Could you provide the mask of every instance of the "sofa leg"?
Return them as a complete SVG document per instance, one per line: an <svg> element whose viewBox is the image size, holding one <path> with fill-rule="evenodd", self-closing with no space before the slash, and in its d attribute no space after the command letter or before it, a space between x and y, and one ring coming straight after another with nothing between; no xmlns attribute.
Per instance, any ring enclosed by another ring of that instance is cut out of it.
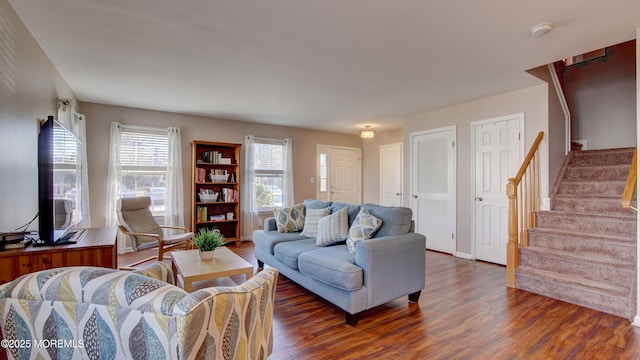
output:
<svg viewBox="0 0 640 360"><path fill-rule="evenodd" d="M417 303L421 294L421 290L414 293L408 295L409 302L412 303Z"/></svg>
<svg viewBox="0 0 640 360"><path fill-rule="evenodd" d="M357 325L358 319L359 319L359 315L357 314L351 314L345 311L345 316L346 322L348 325L353 326Z"/></svg>
<svg viewBox="0 0 640 360"><path fill-rule="evenodd" d="M257 260L258 265L258 269L264 269L264 262L260 260Z"/></svg>

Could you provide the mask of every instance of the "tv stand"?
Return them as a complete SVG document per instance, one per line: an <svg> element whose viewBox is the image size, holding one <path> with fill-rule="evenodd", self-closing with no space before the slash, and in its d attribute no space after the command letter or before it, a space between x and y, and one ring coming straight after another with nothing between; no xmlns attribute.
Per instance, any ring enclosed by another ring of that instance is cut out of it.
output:
<svg viewBox="0 0 640 360"><path fill-rule="evenodd" d="M70 266L93 266L117 269L116 227L87 228L77 242L58 246L49 244L36 247L31 246L23 249L8 250L0 252L0 285L10 281L24 274L46 269Z"/></svg>
<svg viewBox="0 0 640 360"><path fill-rule="evenodd" d="M80 229L78 230L70 231L61 237L56 241L52 243L40 242L35 242L32 244L34 247L53 246L76 244L84 236L88 229Z"/></svg>

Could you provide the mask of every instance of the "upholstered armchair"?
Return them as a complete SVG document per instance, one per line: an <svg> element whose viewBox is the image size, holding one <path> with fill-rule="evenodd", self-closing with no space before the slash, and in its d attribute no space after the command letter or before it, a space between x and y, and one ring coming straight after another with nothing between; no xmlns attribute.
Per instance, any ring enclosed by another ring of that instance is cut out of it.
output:
<svg viewBox="0 0 640 360"><path fill-rule="evenodd" d="M92 267L72 267L52 269L25 275L0 287L0 324L5 342L9 358L22 359L266 359L272 351L273 342L272 325L273 306L278 272L274 269L265 269L241 285L230 287L213 287L199 290L190 294L172 284L173 274L168 266L160 262L134 272ZM57 346L50 346L54 339Z"/></svg>

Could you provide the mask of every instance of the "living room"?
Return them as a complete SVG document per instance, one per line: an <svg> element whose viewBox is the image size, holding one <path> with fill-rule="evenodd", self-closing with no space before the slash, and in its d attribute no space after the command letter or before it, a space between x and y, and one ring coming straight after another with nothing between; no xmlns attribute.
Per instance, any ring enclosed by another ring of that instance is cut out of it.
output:
<svg viewBox="0 0 640 360"><path fill-rule="evenodd" d="M524 113L526 117L525 128L525 148L529 146L539 131L564 134L564 119L551 113L549 108L550 84L543 82L517 89L505 87L503 91L435 107L426 106L418 111L403 114L402 125L387 129L381 126L372 140L363 140L356 134L369 123L362 119L346 124L342 128L287 126L253 122L250 118L228 119L224 115L214 116L195 115L169 111L149 110L135 104L113 104L78 97L16 12L8 0L0 0L4 30L12 34L10 48L4 41L3 54L12 54L11 61L4 60L1 79L3 84L0 100L0 133L4 134L0 147L0 163L5 170L0 174L0 205L5 209L0 216L0 229L13 229L31 219L38 210L37 179L37 146L38 120L58 113L58 99L71 98L76 110L87 117L87 148L89 164L89 194L91 210L91 227L104 226L106 205L107 169L110 122L117 121L128 125L166 128L173 126L180 127L182 134L183 174L185 179L189 179L189 143L192 139L239 143L249 134L271 138L289 138L293 139L295 202L316 198L316 185L309 180L316 175L315 157L317 145L330 145L362 149L362 203L380 203L380 145L403 143L405 150L405 163L404 183L407 190L410 179L409 146L410 133L453 125L457 126L458 159L457 208L455 253L458 258L469 259L474 258L474 246L472 242L472 185L469 174L472 162L470 126L472 122L511 114ZM543 143L542 148L545 155L541 160L543 171L542 188L549 191L564 156L564 142L555 138ZM615 40L603 39L601 45L611 45L630 39L619 36ZM185 209L189 209L189 186L184 186ZM545 65L543 62L530 64L525 70ZM409 191L404 194L404 204L410 204ZM108 84L103 86L128 86L125 84ZM185 222L191 215L185 212ZM525 24L523 32L532 24ZM637 37L635 27L632 36Z"/></svg>

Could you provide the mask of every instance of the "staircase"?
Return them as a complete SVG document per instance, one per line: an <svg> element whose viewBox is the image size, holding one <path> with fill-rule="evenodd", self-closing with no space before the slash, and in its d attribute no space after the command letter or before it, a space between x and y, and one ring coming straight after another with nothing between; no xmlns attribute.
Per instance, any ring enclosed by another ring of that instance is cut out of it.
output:
<svg viewBox="0 0 640 360"><path fill-rule="evenodd" d="M536 214L537 227L529 230L528 235L529 246L520 249L520 265L516 270L516 288L630 319L635 316L636 262L636 214L621 207L621 198L635 148L621 149L579 151L571 152L566 158L552 192L551 211L541 211Z"/></svg>

